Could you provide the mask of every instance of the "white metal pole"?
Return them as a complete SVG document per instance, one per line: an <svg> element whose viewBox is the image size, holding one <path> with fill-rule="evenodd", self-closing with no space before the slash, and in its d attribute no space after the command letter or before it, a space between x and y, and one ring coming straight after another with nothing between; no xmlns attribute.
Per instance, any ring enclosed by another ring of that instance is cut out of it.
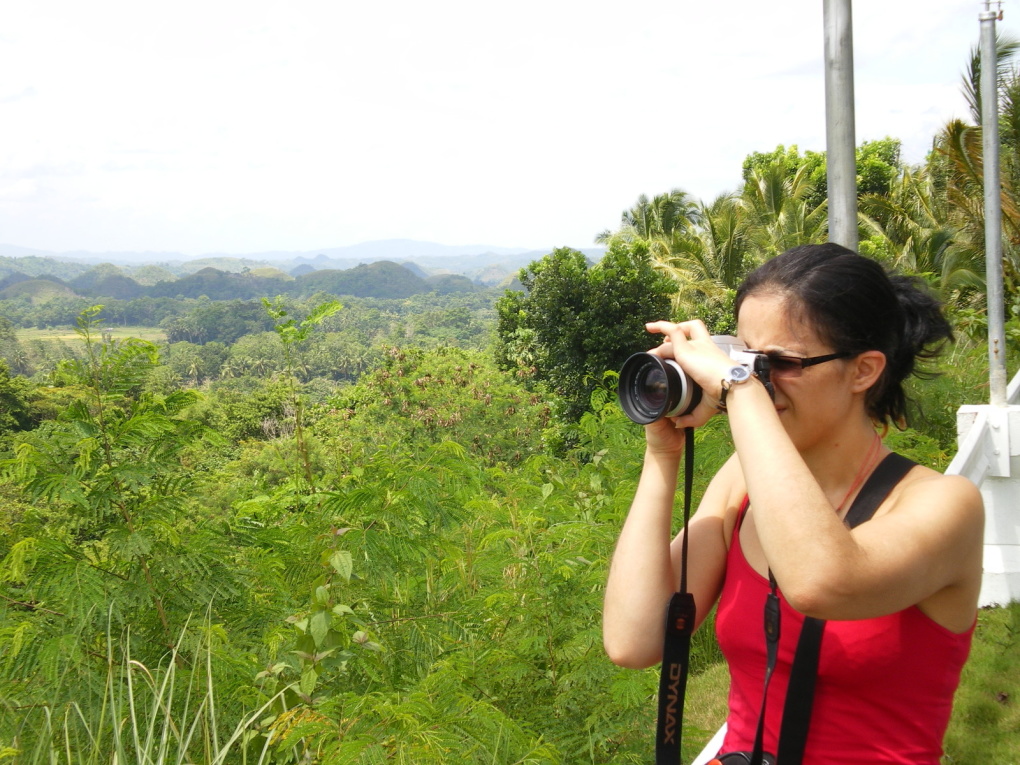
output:
<svg viewBox="0 0 1020 765"><path fill-rule="evenodd" d="M852 23L851 0L824 0L823 10L825 49L825 87L828 203L829 207L829 240L855 250L858 245L855 124Z"/></svg>
<svg viewBox="0 0 1020 765"><path fill-rule="evenodd" d="M1007 406L1002 252L1002 225L998 117L998 76L995 21L1001 16L1001 10L991 10L991 0L985 0L985 10L980 14L981 44L981 63L980 82L983 152L985 228L986 293L989 346L990 403L995 406Z"/></svg>

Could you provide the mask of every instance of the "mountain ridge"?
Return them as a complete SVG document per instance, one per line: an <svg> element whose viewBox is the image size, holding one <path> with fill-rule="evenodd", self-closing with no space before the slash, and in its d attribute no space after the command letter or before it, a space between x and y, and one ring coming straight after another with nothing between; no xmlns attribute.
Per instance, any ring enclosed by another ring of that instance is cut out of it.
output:
<svg viewBox="0 0 1020 765"><path fill-rule="evenodd" d="M63 260L79 260L134 265L139 263L186 262L216 258L275 262L293 260L301 262L321 258L332 260L393 260L421 258L444 258L462 256L506 257L535 253L547 254L555 248L540 249L479 244L461 245L449 245L433 242L408 239L370 240L356 244L303 250L274 250L230 253L213 251L193 255L172 251L94 251L86 250L54 251L0 243L0 256L16 258L30 256L53 258Z"/></svg>
<svg viewBox="0 0 1020 765"><path fill-rule="evenodd" d="M483 284L494 284L552 251L475 245L449 245L405 239L390 239L309 251L270 251L238 254L208 253L196 256L167 252L103 252L76 251L57 253L0 243L0 275L15 270L15 264L32 263L30 269L16 269L33 276L45 274L48 263L69 265L75 276L103 263L122 267L129 273L135 269L156 266L182 278L209 267L226 272L241 273L264 267L273 267L292 274L296 270L349 270L365 264L386 261L402 264L423 275L460 275ZM580 250L596 261L603 253L602 247Z"/></svg>

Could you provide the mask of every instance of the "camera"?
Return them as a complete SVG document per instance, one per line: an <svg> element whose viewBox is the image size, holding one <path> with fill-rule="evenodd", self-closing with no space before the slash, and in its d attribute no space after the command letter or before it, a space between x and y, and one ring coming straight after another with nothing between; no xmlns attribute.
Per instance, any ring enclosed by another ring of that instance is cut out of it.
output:
<svg viewBox="0 0 1020 765"><path fill-rule="evenodd" d="M621 368L618 389L618 396L622 409L631 420L640 424L648 424L664 417L681 416L691 413L702 400L702 388L689 377L675 360L662 358L651 353L643 352L630 356ZM747 350L746 346L733 336L712 336L714 343L737 363L747 367L763 382L771 395L771 386L769 382L769 361L765 354Z"/></svg>

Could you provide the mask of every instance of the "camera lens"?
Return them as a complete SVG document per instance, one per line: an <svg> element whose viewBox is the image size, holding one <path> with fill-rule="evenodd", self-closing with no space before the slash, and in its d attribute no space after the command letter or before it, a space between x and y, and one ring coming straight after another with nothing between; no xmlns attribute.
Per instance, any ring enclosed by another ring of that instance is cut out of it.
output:
<svg viewBox="0 0 1020 765"><path fill-rule="evenodd" d="M649 353L639 353L629 357L621 369L618 392L621 407L630 419L640 424L647 424L666 416L672 416L689 413L701 399L701 389L691 381L675 361L661 358Z"/></svg>
<svg viewBox="0 0 1020 765"><path fill-rule="evenodd" d="M636 389L641 392L641 399L650 408L655 409L662 408L667 401L669 390L665 371L656 366L649 364L642 367L639 377L636 382Z"/></svg>

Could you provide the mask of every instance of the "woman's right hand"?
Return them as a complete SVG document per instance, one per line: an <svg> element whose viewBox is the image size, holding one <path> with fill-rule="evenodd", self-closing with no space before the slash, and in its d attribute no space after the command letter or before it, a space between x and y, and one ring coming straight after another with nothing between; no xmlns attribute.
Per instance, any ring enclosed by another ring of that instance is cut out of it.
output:
<svg viewBox="0 0 1020 765"><path fill-rule="evenodd" d="M677 417L664 417L645 426L646 443L648 451L655 454L668 455L674 454L678 457L683 451L685 440L683 427L677 424Z"/></svg>

